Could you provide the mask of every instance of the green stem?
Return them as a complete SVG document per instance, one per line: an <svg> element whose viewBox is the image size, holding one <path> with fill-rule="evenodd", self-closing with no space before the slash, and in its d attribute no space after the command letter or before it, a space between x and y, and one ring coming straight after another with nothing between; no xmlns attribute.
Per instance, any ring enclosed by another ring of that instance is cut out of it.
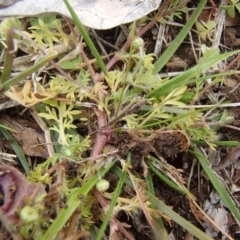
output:
<svg viewBox="0 0 240 240"><path fill-rule="evenodd" d="M64 129L64 115L63 117L64 111L67 109L64 109L64 105L66 104L60 101L59 112L59 120L58 122L59 126L60 138L63 146L66 146L67 144L67 142Z"/></svg>

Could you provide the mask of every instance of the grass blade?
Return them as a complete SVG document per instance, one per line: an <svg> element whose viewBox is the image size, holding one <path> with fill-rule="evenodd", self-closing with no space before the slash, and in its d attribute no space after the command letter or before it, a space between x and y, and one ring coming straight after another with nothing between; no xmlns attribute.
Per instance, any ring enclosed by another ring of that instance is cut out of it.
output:
<svg viewBox="0 0 240 240"><path fill-rule="evenodd" d="M50 61L50 60L54 59L57 55L57 53L56 52L52 52L52 53L46 56L45 56L38 62L34 65L28 68L27 69L16 76L11 78L8 80L2 83L2 84L0 87L1 91L5 91L4 92L8 90L10 86L16 85L18 83L22 80L26 78L28 76L35 72L40 68Z"/></svg>
<svg viewBox="0 0 240 240"><path fill-rule="evenodd" d="M207 0L202 0L194 11L189 19L185 25L177 36L171 43L167 49L156 62L154 66L153 74L157 74L169 60L173 55L175 51L179 48L180 44L181 44L188 33L191 29L193 25L202 11L204 7L206 4Z"/></svg>
<svg viewBox="0 0 240 240"><path fill-rule="evenodd" d="M168 239L168 235L166 229L165 231L164 225L162 221L162 218L154 218L154 221L157 229L159 229L159 231L162 235L163 240L164 239ZM149 170L146 177L147 187L148 191L154 196L155 196L154 186L153 184L152 177L150 172ZM150 206L154 208L154 206Z"/></svg>
<svg viewBox="0 0 240 240"><path fill-rule="evenodd" d="M14 48L13 35L12 30L9 29L7 32L7 37L6 41L8 48L6 50L6 54L5 58L4 65L1 77L0 78L0 85L9 78L10 75L12 70L13 58L14 60L15 54Z"/></svg>
<svg viewBox="0 0 240 240"><path fill-rule="evenodd" d="M119 178L121 178L122 172L122 171L118 166L114 165L111 169L111 172L117 176ZM133 185L128 175L127 176L125 179L125 182L129 187L133 188Z"/></svg>
<svg viewBox="0 0 240 240"><path fill-rule="evenodd" d="M218 193L222 200L225 204L234 217L238 224L240 224L240 214L239 210L236 206L233 200L225 188L224 185L210 167L210 165L208 159L203 156L197 148L195 148L194 151L189 151L197 157L201 165L208 177L215 189Z"/></svg>
<svg viewBox="0 0 240 240"><path fill-rule="evenodd" d="M175 77L170 80L164 82L160 87L149 92L148 97L154 97L157 99L161 96L165 96L167 95L173 90L182 86L195 83L199 81L202 81L202 78L199 78L199 75L204 72L217 63L235 54L239 53L239 50L234 51L221 54L218 54L217 49L211 49L200 59L198 64L192 68L188 70L182 74Z"/></svg>
<svg viewBox="0 0 240 240"><path fill-rule="evenodd" d="M164 182L172 188L181 193L185 194L191 198L193 197L191 193L188 190L184 189L183 189L177 185L165 176L159 171L149 162L147 164L152 171Z"/></svg>
<svg viewBox="0 0 240 240"><path fill-rule="evenodd" d="M95 173L95 175L86 183L81 187L72 193L69 197L67 204L68 207L65 209L61 209L60 213L58 215L51 225L43 236L41 240L54 240L59 232L64 226L68 220L72 215L79 205L81 201L81 199L79 199L79 195L83 195L86 196L91 189L92 189L99 179L99 174L103 177L113 165L115 163L113 162L106 167L107 168L103 168L98 172L100 173Z"/></svg>
<svg viewBox="0 0 240 240"><path fill-rule="evenodd" d="M7 130L8 129L4 128L0 127L0 130L1 132L4 136L7 141L9 141L10 144L12 148L18 157L27 175L29 175L30 174L30 170L28 164L27 159L26 159L24 154L21 148L17 143L15 140Z"/></svg>
<svg viewBox="0 0 240 240"><path fill-rule="evenodd" d="M178 214L171 209L171 208L166 205L152 194L146 191L145 192L149 197L149 199L148 199L154 209L159 209L171 219L177 223L188 231L198 239L203 240L208 240L212 239L203 232L188 221L183 218ZM111 168L111 172L115 173L114 174L120 178L121 176L121 171L118 166L114 166ZM129 187L133 188L133 184L132 183L130 180L129 176L126 176L126 178L125 182Z"/></svg>
<svg viewBox="0 0 240 240"><path fill-rule="evenodd" d="M211 143L218 146L230 146L232 147L236 146L240 146L240 142L238 141L211 141L213 142L209 142ZM191 140L191 142L196 144L197 145L201 145L206 146L207 144L206 142L198 140Z"/></svg>
<svg viewBox="0 0 240 240"><path fill-rule="evenodd" d="M179 215L161 201L149 193L147 192L145 193L149 196L149 200L153 206L157 209L159 209L170 218L181 226L198 239L203 240L210 240L212 239L203 232L188 221Z"/></svg>
<svg viewBox="0 0 240 240"><path fill-rule="evenodd" d="M106 67L101 57L94 44L89 36L89 35L85 28L82 24L78 17L74 11L72 7L69 3L68 0L64 0L64 2L66 5L74 21L74 22L77 26L87 44L90 49L92 53L96 59L101 69L106 76L107 74L108 76Z"/></svg>
<svg viewBox="0 0 240 240"><path fill-rule="evenodd" d="M96 240L101 240L103 236L105 230L109 222L109 220L113 211L113 209L117 201L117 199L120 194L122 190L122 187L124 183L127 173L128 172L124 171L123 172L118 182L118 184L114 191L114 194L112 199L108 210L104 218L104 220L98 233Z"/></svg>

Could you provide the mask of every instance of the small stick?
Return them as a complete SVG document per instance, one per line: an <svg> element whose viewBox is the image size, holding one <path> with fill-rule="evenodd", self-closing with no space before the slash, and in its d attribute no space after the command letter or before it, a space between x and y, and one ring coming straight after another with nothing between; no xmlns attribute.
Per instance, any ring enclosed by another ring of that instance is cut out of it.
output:
<svg viewBox="0 0 240 240"><path fill-rule="evenodd" d="M48 152L49 156L53 156L55 153L55 152L51 138L50 132L48 127L46 123L43 121L41 117L39 117L38 113L35 107L33 107L29 108L29 109L32 116L38 124L44 133L46 144L46 145Z"/></svg>

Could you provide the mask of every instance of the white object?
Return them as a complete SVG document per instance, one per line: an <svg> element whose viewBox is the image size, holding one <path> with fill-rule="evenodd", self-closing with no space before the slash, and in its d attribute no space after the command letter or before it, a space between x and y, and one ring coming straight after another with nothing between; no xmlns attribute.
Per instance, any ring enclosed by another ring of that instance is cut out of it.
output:
<svg viewBox="0 0 240 240"><path fill-rule="evenodd" d="M69 2L75 11L82 23L86 26L96 29L107 29L126 23L131 22L144 16L151 12L159 7L161 0L69 0ZM57 13L62 14L68 17L71 17L69 12L63 1L64 0L17 0L14 4L8 7L0 8L0 17L6 17L13 16L22 17L40 15L45 15L51 13Z"/></svg>

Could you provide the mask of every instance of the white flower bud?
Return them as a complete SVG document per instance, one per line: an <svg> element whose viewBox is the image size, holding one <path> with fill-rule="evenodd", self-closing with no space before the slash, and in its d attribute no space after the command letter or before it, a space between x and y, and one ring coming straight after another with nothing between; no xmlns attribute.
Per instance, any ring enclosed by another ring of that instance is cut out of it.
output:
<svg viewBox="0 0 240 240"><path fill-rule="evenodd" d="M99 192L103 192L107 191L110 185L108 181L104 179L102 179L98 181L96 185L96 188Z"/></svg>
<svg viewBox="0 0 240 240"><path fill-rule="evenodd" d="M132 43L132 47L136 49L142 47L144 44L144 42L142 38L138 37L139 38L135 38Z"/></svg>
<svg viewBox="0 0 240 240"><path fill-rule="evenodd" d="M38 218L39 220L39 215L37 211L34 207L28 206L26 206L22 208L20 212L20 216L23 221L27 223L29 223L37 220Z"/></svg>

